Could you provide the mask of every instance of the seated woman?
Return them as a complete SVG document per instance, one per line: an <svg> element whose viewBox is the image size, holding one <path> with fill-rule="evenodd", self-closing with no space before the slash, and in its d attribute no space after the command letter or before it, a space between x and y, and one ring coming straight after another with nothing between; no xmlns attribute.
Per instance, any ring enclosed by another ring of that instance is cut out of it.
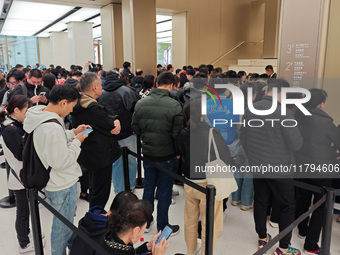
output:
<svg viewBox="0 0 340 255"><path fill-rule="evenodd" d="M115 211L112 212L107 224L109 231L105 236L102 242L102 246L111 254L116 255L129 255L142 254L152 250L152 255L164 255L169 246L168 242L164 238L155 246L156 241L161 232L160 232L151 239L149 243L145 243L136 249L134 249L133 244L137 243L143 235L148 221L151 219L152 215L151 205L146 201L140 200L138 201L130 202L126 203Z"/></svg>
<svg viewBox="0 0 340 255"><path fill-rule="evenodd" d="M80 229L96 242L99 243L102 241L107 230L105 226L111 213L121 207L125 208L125 203L138 201L138 197L130 191L123 191L116 195L110 207L109 213L107 212L100 206L95 206L89 209L85 216L79 220L78 228ZM79 254L86 255L96 255L96 250L86 243L83 239L78 236L77 235L73 242L71 251L69 255L75 255Z"/></svg>

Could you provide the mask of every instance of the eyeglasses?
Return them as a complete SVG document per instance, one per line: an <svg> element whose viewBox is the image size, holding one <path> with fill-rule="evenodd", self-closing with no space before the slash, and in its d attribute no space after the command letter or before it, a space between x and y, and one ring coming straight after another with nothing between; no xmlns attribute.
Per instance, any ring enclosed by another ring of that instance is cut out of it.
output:
<svg viewBox="0 0 340 255"><path fill-rule="evenodd" d="M13 83L7 82L8 85L13 86L19 85L21 83L17 82Z"/></svg>

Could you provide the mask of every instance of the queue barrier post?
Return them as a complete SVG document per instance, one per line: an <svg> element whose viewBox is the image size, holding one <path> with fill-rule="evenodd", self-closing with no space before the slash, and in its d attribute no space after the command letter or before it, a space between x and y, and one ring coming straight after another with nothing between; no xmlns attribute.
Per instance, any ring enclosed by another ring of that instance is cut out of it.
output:
<svg viewBox="0 0 340 255"><path fill-rule="evenodd" d="M122 155L123 165L124 181L125 191L129 191L130 189L129 169L128 154L128 148L126 147L122 147Z"/></svg>
<svg viewBox="0 0 340 255"><path fill-rule="evenodd" d="M207 185L206 190L206 229L205 237L206 241L205 246L205 254L208 255L213 255L213 243L214 223L214 210L215 200L216 190L214 186L212 185Z"/></svg>
<svg viewBox="0 0 340 255"><path fill-rule="evenodd" d="M12 208L16 206L15 196L13 190L8 189L8 191L9 195L5 197L0 200L0 208ZM7 176L7 181L9 178L10 172L10 168L7 162L8 161L5 161Z"/></svg>
<svg viewBox="0 0 340 255"><path fill-rule="evenodd" d="M31 219L31 223L32 227L34 244L35 250L35 255L43 255L44 253L42 241L40 218L39 210L37 196L38 198L38 193L37 189L33 188L31 189L27 189Z"/></svg>
<svg viewBox="0 0 340 255"><path fill-rule="evenodd" d="M325 210L324 225L322 235L321 247L322 247L321 251L321 255L330 255L330 248L331 242L332 228L333 212L335 197L335 190L332 188L326 188L327 194L327 199L325 203Z"/></svg>
<svg viewBox="0 0 340 255"><path fill-rule="evenodd" d="M138 188L139 189L144 187L144 181L142 177L142 162L140 158L137 158L137 171L136 188ZM137 154L141 156L141 140L139 135L137 135Z"/></svg>

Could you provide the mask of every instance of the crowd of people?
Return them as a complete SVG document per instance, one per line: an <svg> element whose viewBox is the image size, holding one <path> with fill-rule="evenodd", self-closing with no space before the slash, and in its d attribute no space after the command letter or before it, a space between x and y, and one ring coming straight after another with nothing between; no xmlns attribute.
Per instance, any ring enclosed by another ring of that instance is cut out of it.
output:
<svg viewBox="0 0 340 255"><path fill-rule="evenodd" d="M326 91L319 89L310 89L311 98L304 106L311 112L312 116L305 116L293 104L285 116L281 115L281 89L291 85L286 81L277 77L272 66L267 66L263 74L229 71L225 72L211 65L189 66L174 70L173 65L157 65L157 78L138 69L133 75L130 62L123 62L123 68L104 71L101 65L89 62L83 67L72 65L68 71L60 66L47 68L38 65L33 69L18 65L0 79L1 123L1 142L7 164L11 169L7 186L14 191L17 203L16 229L20 254L35 250L30 238L29 211L26 190L20 180L20 172L23 166L23 141L25 134L33 134L34 149L45 169L51 169L45 192L48 202L69 221L73 222L76 208L77 192L77 182L80 181L81 192L78 197L89 202L89 211L79 223L79 228L100 244L111 254L143 254L149 251L156 255L165 254L169 244L165 239L156 244L157 238L166 226L170 227L174 236L181 230L179 225L169 223L169 209L174 195L173 184L180 183L171 176L157 169L154 164L181 175L202 187L206 187L209 181L205 173L195 171L195 166L202 166L219 154L226 165L245 166L273 165L336 164L337 151L340 147L340 129L335 126L332 119L324 110L327 97ZM245 211L253 208L259 250L272 239L266 228L267 216L271 215L271 225L282 231L307 210L311 204L321 199L321 195L301 189L296 189L290 184L295 176L278 174L266 179L255 174L237 171L233 174L239 188L231 196L231 204ZM205 254L205 195L184 183L185 206L184 211L184 232L187 254ZM58 219L54 216L51 234L51 255L66 255L66 248L73 254L97 254ZM142 201L135 196L137 161L129 154L129 182L131 191L125 191L121 147L127 147L136 153L137 135L142 139L142 155L149 161L143 163L145 181ZM298 226L300 238L305 238L304 250L308 254L321 254L318 242L322 227L325 208L324 204ZM241 116L233 113L233 95L230 89L214 87L218 84L226 84L238 87L246 98L250 91L254 109L267 110L272 107L273 91L278 93L278 108L268 116L259 116L250 111L245 99L245 114ZM223 228L223 222L227 213L227 198L215 201L214 222L214 248ZM296 119L298 123L296 127L272 126L270 122L255 128L245 125L231 125L231 123L256 119ZM275 255L299 255L300 250L291 246L291 232L280 240ZM158 234L135 250L133 246L145 232L149 232L155 216ZM307 177L301 181L321 187L334 185L329 178L311 179ZM207 101L207 115L202 115L202 96L207 90L211 96ZM116 196L108 213L104 209L108 202L112 183ZM211 129L218 151L210 153L209 136ZM157 215L153 215L155 197L157 197ZM226 120L223 124L215 125L216 118ZM291 98L303 98L302 94L293 94ZM88 134L82 133L88 129L93 131Z"/></svg>

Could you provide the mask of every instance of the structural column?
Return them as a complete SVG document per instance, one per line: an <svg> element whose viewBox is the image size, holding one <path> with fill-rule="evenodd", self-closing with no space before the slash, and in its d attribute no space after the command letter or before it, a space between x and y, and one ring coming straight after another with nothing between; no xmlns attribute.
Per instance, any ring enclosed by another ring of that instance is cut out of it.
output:
<svg viewBox="0 0 340 255"><path fill-rule="evenodd" d="M133 72L138 68L143 69L144 73L156 75L157 55L156 25L156 0L122 0L122 9L123 31L123 41L124 61L128 61L131 62L131 69Z"/></svg>
<svg viewBox="0 0 340 255"><path fill-rule="evenodd" d="M280 14L281 0L266 0L265 3L265 14L264 37L263 54L263 58L277 58L278 54L278 46L279 32L280 18Z"/></svg>
<svg viewBox="0 0 340 255"><path fill-rule="evenodd" d="M187 12L183 12L179 14L174 14L172 17L172 62L175 69L180 68L183 66L188 64L187 61Z"/></svg>
<svg viewBox="0 0 340 255"><path fill-rule="evenodd" d="M93 33L92 23L86 22L71 22L67 24L68 26L68 42L69 48L70 64L81 65L79 66L84 66L86 62L90 61L94 61Z"/></svg>
<svg viewBox="0 0 340 255"><path fill-rule="evenodd" d="M322 87L322 82L316 78L323 78L328 25L328 13L330 2L327 0L298 0L294 1L288 0L282 0L281 10L279 60L279 76L288 79L291 85L307 88Z"/></svg>
<svg viewBox="0 0 340 255"><path fill-rule="evenodd" d="M112 3L102 8L100 12L101 16L102 41L103 53L102 51L104 70L110 70L116 67L121 67L124 61L123 50L123 43L122 20L122 6L123 5L119 4Z"/></svg>
<svg viewBox="0 0 340 255"><path fill-rule="evenodd" d="M42 44L40 45L41 49L41 63L48 66L48 65L53 64L56 66L59 65L65 68L69 68L70 64L68 56L69 55L68 42L68 34L65 32L51 32L50 35L50 57L51 63L46 63L45 61L49 59L48 57L44 56L46 53L48 49L47 45Z"/></svg>

